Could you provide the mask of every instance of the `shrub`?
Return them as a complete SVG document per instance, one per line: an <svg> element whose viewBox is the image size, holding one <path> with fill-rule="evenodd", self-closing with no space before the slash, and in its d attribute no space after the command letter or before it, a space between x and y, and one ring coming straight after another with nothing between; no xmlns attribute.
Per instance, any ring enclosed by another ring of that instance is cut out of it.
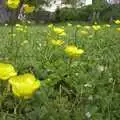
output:
<svg viewBox="0 0 120 120"><path fill-rule="evenodd" d="M59 19L60 20L56 19L58 21L67 21L65 20L69 21L73 20L71 21L87 21L89 16L90 15L92 10L88 10L91 8L89 7L84 7L82 8L77 8L79 9L73 8L62 8L59 12L59 14L57 12L59 10L56 10L56 13L58 14L54 14L57 16L54 18L58 18L59 15Z"/></svg>
<svg viewBox="0 0 120 120"><path fill-rule="evenodd" d="M101 11L101 17L102 21L109 21L110 19L111 18L116 19L120 19L120 5L112 5L110 6L109 6L103 9L103 11Z"/></svg>
<svg viewBox="0 0 120 120"><path fill-rule="evenodd" d="M96 6L90 5L89 6L85 6L80 8L65 8L59 9L59 13L57 8L57 11L56 9L55 15L56 21L59 21L57 22L62 21L92 21L94 19L94 22L95 21L97 20L95 19L99 19L99 21L105 22L110 20L110 18L119 19L120 17L120 5L106 5L101 7L103 8L98 9L94 7ZM94 17L93 14L95 12L99 12L99 16L99 18L96 18L97 16L96 15L95 18L93 18Z"/></svg>

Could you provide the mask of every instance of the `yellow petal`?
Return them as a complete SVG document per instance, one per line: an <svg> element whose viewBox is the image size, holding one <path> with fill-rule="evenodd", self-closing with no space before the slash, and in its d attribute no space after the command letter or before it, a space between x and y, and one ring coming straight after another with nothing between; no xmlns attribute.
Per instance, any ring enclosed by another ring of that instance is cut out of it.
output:
<svg viewBox="0 0 120 120"><path fill-rule="evenodd" d="M38 80L36 80L35 76L33 74L27 73L26 74L13 77L9 80L9 82L12 86L12 90L14 95L20 97L26 98L30 98L33 94L40 86L40 81Z"/></svg>
<svg viewBox="0 0 120 120"><path fill-rule="evenodd" d="M20 0L8 0L7 2L7 6L10 8L14 9L18 8L19 4L20 4Z"/></svg>
<svg viewBox="0 0 120 120"><path fill-rule="evenodd" d="M5 80L9 79L9 78L17 75L17 73L14 68L11 64L0 63L0 78L1 80Z"/></svg>

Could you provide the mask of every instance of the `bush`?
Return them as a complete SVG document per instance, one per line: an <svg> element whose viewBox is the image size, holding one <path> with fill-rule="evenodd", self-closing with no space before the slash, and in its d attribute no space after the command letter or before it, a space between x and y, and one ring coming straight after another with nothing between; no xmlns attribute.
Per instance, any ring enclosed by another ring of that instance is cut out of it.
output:
<svg viewBox="0 0 120 120"><path fill-rule="evenodd" d="M57 14L54 14L57 16L55 17L57 21L67 21L65 20L69 21L73 20L71 21L87 21L92 12L92 10L90 6L87 7L79 8L78 9L74 8L62 8L59 12L59 14L57 12L59 11L57 10L56 11ZM59 19L57 19L58 17L59 16Z"/></svg>
<svg viewBox="0 0 120 120"><path fill-rule="evenodd" d="M92 21L93 17L93 12L99 12L99 21L106 22L110 20L110 18L119 19L120 19L120 5L110 5L110 6L108 5L104 6L100 9L98 9L96 8L95 10L95 6L91 5L87 6L85 6L81 8L65 8L59 9L59 13L57 8L57 11L56 9L55 15L56 21L59 21L57 22L62 21ZM96 21L96 20L97 19L93 20Z"/></svg>
<svg viewBox="0 0 120 120"><path fill-rule="evenodd" d="M120 19L120 5L112 5L107 7L102 11L101 12L101 17L102 21L109 21L110 19L111 18L116 19Z"/></svg>
<svg viewBox="0 0 120 120"><path fill-rule="evenodd" d="M27 17L29 20L33 20L37 23L38 23L41 22L39 23L43 22L43 23L47 22L54 21L54 14L48 11L43 10L39 10L35 12L27 16Z"/></svg>

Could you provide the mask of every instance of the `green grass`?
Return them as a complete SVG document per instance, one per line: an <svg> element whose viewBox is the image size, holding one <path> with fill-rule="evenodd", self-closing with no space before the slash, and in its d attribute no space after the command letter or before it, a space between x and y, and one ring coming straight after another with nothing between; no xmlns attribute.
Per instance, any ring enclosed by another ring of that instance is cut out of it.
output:
<svg viewBox="0 0 120 120"><path fill-rule="evenodd" d="M0 120L119 120L120 118L120 80L120 33L116 31L115 26L108 28L103 28L99 31L95 33L91 30L89 31L89 35L84 36L80 34L79 30L76 35L75 32L76 26L71 27L65 26L65 31L67 32L67 36L60 38L65 41L66 44L75 44L80 48L84 49L85 53L79 58L74 60L69 64L70 60L64 52L64 47L57 47L45 42L53 38L47 37L48 31L47 25L41 25L37 26L30 26L27 33L17 32L14 30L16 36L12 38L10 31L10 27L0 27L1 34L0 35L0 61L13 64L20 75L21 74L27 72L33 72L37 78L41 80L42 88L29 100L25 100L23 104L18 104L15 100L19 101L17 97L16 99L10 97L6 97L2 105L1 104ZM16 114L14 111L14 100L18 106Z"/></svg>

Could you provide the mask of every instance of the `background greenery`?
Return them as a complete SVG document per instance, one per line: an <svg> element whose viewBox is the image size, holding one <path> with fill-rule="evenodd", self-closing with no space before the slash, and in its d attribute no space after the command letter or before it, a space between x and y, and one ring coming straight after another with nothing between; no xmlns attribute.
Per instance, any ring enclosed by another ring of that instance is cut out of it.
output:
<svg viewBox="0 0 120 120"><path fill-rule="evenodd" d="M55 16L56 20L56 21L60 22L61 21L72 21L70 20L75 21L80 21L95 22L95 21L100 22L111 22L111 18L114 19L119 19L120 17L120 5L111 5L101 6L100 9L97 9L96 6L92 5L88 5L90 6L86 6L81 8L67 8L57 9L56 11L56 15L55 13L56 17ZM98 16L93 16L95 15L93 14L95 11L99 12L99 18L96 17Z"/></svg>
<svg viewBox="0 0 120 120"><path fill-rule="evenodd" d="M28 16L27 14L27 18L31 19L32 20L36 21L36 23L43 22L41 23L48 22L53 22L70 21L85 21L90 22L92 23L96 21L99 22L110 22L114 19L119 19L120 17L120 4L109 4L105 1L107 0L94 0L92 5L84 6L82 4L82 0L79 3L79 0L63 0L63 3L69 5L67 4L71 5L71 8L59 8L54 12L45 11L42 7L44 5L45 7L45 5L50 7L52 2L49 0L37 0L33 1L25 0L24 2L35 6L36 8L36 10L31 14ZM1 15L6 16L4 15L5 11L8 15L7 18L9 20L1 20L2 22L0 23L9 22L12 20L10 19L14 20L14 24L16 20L17 22L19 12L21 7L23 3L23 0L21 0L20 6L19 6L17 10L11 11L7 6L3 5L4 10L2 11L1 9ZM54 1L56 0L52 0Z"/></svg>

